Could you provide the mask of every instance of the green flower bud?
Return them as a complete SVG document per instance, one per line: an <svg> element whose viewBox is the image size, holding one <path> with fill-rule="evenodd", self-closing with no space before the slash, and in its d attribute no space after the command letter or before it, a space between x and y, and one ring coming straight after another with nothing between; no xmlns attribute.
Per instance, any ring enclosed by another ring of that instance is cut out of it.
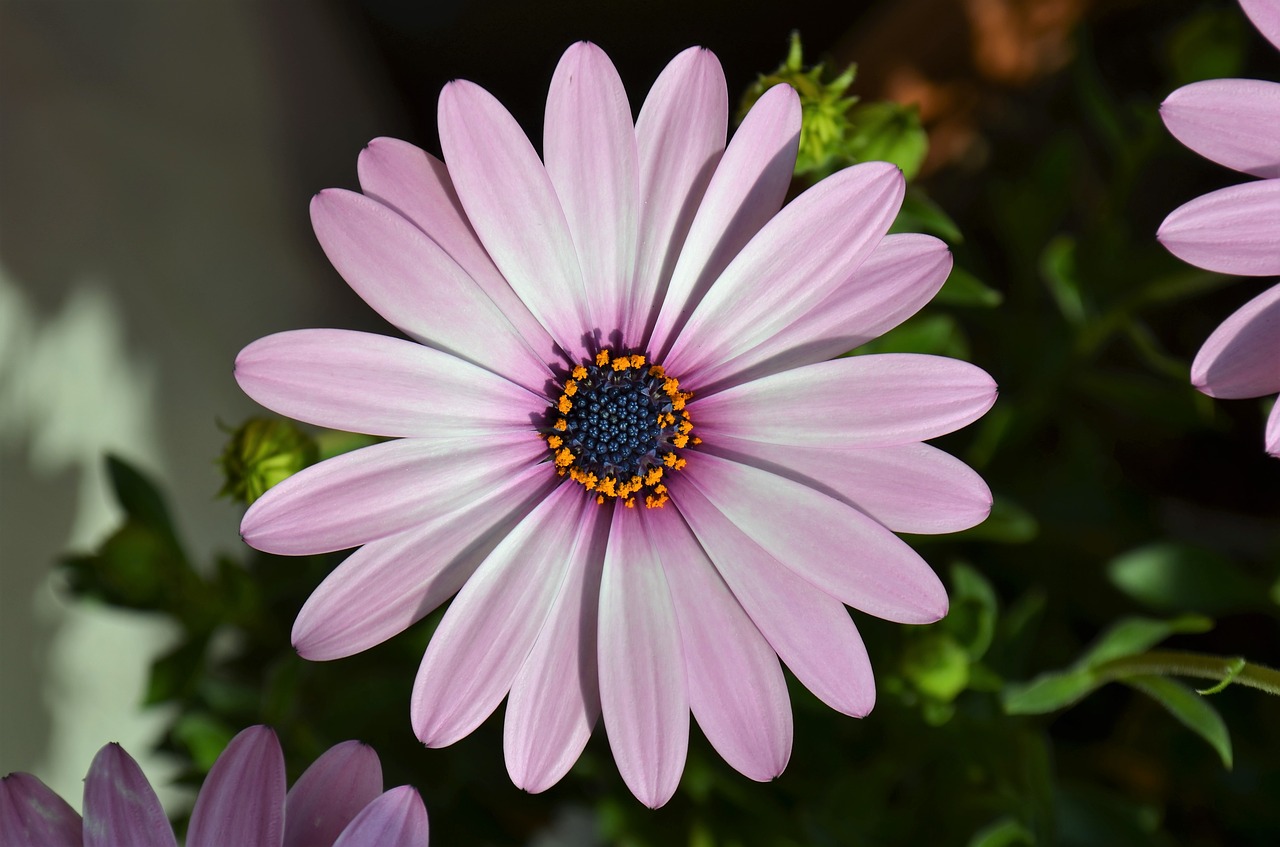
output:
<svg viewBox="0 0 1280 847"><path fill-rule="evenodd" d="M953 700L968 687L970 676L970 658L967 651L950 635L944 632L923 633L908 644L902 659L902 674L924 696L938 702L947 703Z"/></svg>
<svg viewBox="0 0 1280 847"><path fill-rule="evenodd" d="M318 449L315 441L291 422L283 419L250 419L233 432L220 460L225 479L220 495L251 504L270 488L318 460Z"/></svg>
<svg viewBox="0 0 1280 847"><path fill-rule="evenodd" d="M765 91L779 83L789 83L799 94L802 110L802 125L795 174L819 179L852 162L847 148L855 127L849 118L849 109L858 99L845 94L856 76L856 65L851 65L836 78L824 81L825 66L820 64L807 70L803 68L801 40L798 32L793 32L788 57L773 73L761 76L744 94L738 117L740 121Z"/></svg>

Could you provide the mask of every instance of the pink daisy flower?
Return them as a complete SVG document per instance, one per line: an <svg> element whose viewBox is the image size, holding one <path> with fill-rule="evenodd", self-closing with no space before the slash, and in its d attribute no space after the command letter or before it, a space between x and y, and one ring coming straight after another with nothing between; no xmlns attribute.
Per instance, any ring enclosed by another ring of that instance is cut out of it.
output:
<svg viewBox="0 0 1280 847"><path fill-rule="evenodd" d="M1184 204L1165 219L1156 236L1170 252L1192 265L1216 272L1249 276L1274 276L1280 273L1280 83L1247 79L1220 79L1192 83L1173 92L1161 106L1161 115L1168 130L1188 148L1215 162L1261 179L1215 191ZM1280 289L1280 285L1263 292L1224 321L1208 338L1192 364L1191 381L1202 392L1217 398L1252 398L1280 393ZM1272 44L1280 48L1280 0L1239 0L1246 14ZM1269 418L1265 439L1268 453L1280 457L1280 407L1277 403Z"/></svg>
<svg viewBox="0 0 1280 847"><path fill-rule="evenodd" d="M334 659L366 649L402 631L456 593L423 658L411 700L412 727L424 745L447 746L472 732L506 697L504 757L513 782L531 792L546 790L568 772L601 715L619 771L636 797L653 808L670 799L684 766L691 712L718 753L743 774L764 781L780 774L790 756L793 720L779 657L820 699L848 715L866 715L875 699L867 654L845 606L894 621L927 624L946 614L947 596L935 573L893 532L946 533L982 522L992 502L982 479L960 461L922 442L972 422L993 404L997 389L986 373L965 362L920 355L838 356L903 321L931 298L950 271L945 245L926 235L886 235L904 194L903 175L892 165L871 162L836 173L783 207L797 150L801 107L791 87L775 86L760 99L726 147L728 97L720 63L704 48L684 51L659 76L635 121L618 73L598 46L578 42L564 54L550 83L542 161L512 116L480 86L455 80L440 94L439 125L445 163L404 142L378 138L359 156L360 193L330 189L313 199L312 222L329 259L357 293L414 341L336 330L289 331L251 343L237 358L236 377L247 394L277 412L323 426L400 438L320 463L282 482L253 504L240 527L249 545L277 554L310 554L359 547L312 595L295 621L293 643L307 659Z"/></svg>
<svg viewBox="0 0 1280 847"><path fill-rule="evenodd" d="M197 797L186 840L187 847L223 847L241 845L292 847L427 847L428 815L416 790L406 785L383 793L380 761L373 749L353 740L334 746L313 763L286 794L284 759L275 733L265 726L246 728L233 739L215 763ZM83 819L60 797L31 774L15 773L0 779L0 844L10 847L177 847L174 833L148 780L128 753L115 743L104 746L95 758L85 779Z"/></svg>

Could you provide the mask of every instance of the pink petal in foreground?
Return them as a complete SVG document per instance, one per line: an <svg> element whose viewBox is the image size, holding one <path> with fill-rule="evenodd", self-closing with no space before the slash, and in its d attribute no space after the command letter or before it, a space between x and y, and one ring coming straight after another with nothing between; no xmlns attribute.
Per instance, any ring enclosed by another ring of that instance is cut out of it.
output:
<svg viewBox="0 0 1280 847"><path fill-rule="evenodd" d="M994 382L982 369L961 360L918 354L876 354L837 359L790 370L733 387L706 397L696 397L689 407L700 437L709 443L722 436L780 445L830 448L875 447L922 441L949 433L978 419L993 405L998 391Z"/></svg>
<svg viewBox="0 0 1280 847"><path fill-rule="evenodd" d="M242 731L233 738L211 769L196 799L186 842L188 847L226 847L230 845L258 845L270 847L282 844L286 787L283 755L274 731L264 726L253 726Z"/></svg>
<svg viewBox="0 0 1280 847"><path fill-rule="evenodd" d="M1248 79L1216 79L1189 84L1174 91L1160 106L1160 115L1171 134L1190 149L1219 164L1263 178L1280 178L1280 83Z"/></svg>
<svg viewBox="0 0 1280 847"><path fill-rule="evenodd" d="M568 571L543 626L511 686L505 715L503 748L507 770L515 786L537 794L557 783L578 759L591 734L600 712L597 664L597 625L601 574L610 521L608 508L589 509L572 549L566 552Z"/></svg>
<svg viewBox="0 0 1280 847"><path fill-rule="evenodd" d="M407 785L394 788L380 795L365 807L342 833L332 847L427 847L429 839L429 829L427 811L416 789Z"/></svg>
<svg viewBox="0 0 1280 847"><path fill-rule="evenodd" d="M659 360L706 291L739 252L781 207L791 182L798 145L801 120L799 97L789 85L774 85L756 102L734 135L718 165L704 195L675 268L647 349Z"/></svg>
<svg viewBox="0 0 1280 847"><path fill-rule="evenodd" d="M1275 285L1249 301L1219 325L1202 346L1191 367L1191 382L1197 389L1213 397L1233 399L1258 397L1280 392L1280 285Z"/></svg>
<svg viewBox="0 0 1280 847"><path fill-rule="evenodd" d="M176 847L177 842L164 810L149 782L133 758L116 743L105 745L94 758L85 781L84 798L85 823L84 840L86 847Z"/></svg>
<svg viewBox="0 0 1280 847"><path fill-rule="evenodd" d="M552 79L546 105L543 146L546 169L564 212L582 270L590 318L588 326L608 332L619 327L631 304L639 224L639 173L637 146L628 99L618 73L604 51L589 42L578 42L564 52Z"/></svg>
<svg viewBox="0 0 1280 847"><path fill-rule="evenodd" d="M636 124L640 174L641 213L634 300L627 311L628 320L623 330L625 344L638 344L657 317L668 284L701 201L726 145L729 97L723 71L713 52L694 46L678 54L659 75L642 106Z"/></svg>
<svg viewBox="0 0 1280 847"><path fill-rule="evenodd" d="M0 778L0 844L13 847L81 847L83 826L80 815L65 801L33 775L17 771Z"/></svg>
<svg viewBox="0 0 1280 847"><path fill-rule="evenodd" d="M699 396L706 396L724 388L779 372L836 358L879 336L906 320L932 299L945 282L952 268L952 257L945 243L928 235L907 233L887 235L852 276L806 313L765 341L715 370L714 381L699 386Z"/></svg>
<svg viewBox="0 0 1280 847"><path fill-rule="evenodd" d="M457 357L406 340L347 330L311 329L277 333L251 343L236 357L235 378L244 392L264 406L289 417L323 427L384 436L467 436L504 430L530 430L530 416L546 408L545 398Z"/></svg>
<svg viewBox="0 0 1280 847"><path fill-rule="evenodd" d="M841 602L867 613L893 622L918 624L935 622L947 614L947 595L938 577L913 549L880 524L855 509L806 485L742 464L701 453L690 458L686 480L768 554Z"/></svg>
<svg viewBox="0 0 1280 847"><path fill-rule="evenodd" d="M830 495L862 511L895 532L933 534L957 532L982 523L990 513L993 495L981 476L957 458L927 444L914 443L864 449L782 447L718 435L714 444L703 447L715 455L784 476Z"/></svg>
<svg viewBox="0 0 1280 847"><path fill-rule="evenodd" d="M382 643L421 619L458 591L500 540L540 502L559 481L542 466L533 464L496 483L492 491L471 501L432 511L421 526L367 544L350 555L317 587L300 610L293 627L292 644L305 659L320 661L346 657Z"/></svg>
<svg viewBox="0 0 1280 847"><path fill-rule="evenodd" d="M428 747L446 746L466 736L491 714L508 691L542 628L567 573L569 555L591 508L598 508L578 485L562 483L504 538L456 596L429 643L415 681L411 703L412 724L417 737Z"/></svg>
<svg viewBox="0 0 1280 847"><path fill-rule="evenodd" d="M904 197L905 182L898 167L881 161L856 165L834 174L803 193L774 216L736 256L699 303L662 363L690 384L713 382L717 367L756 347L817 305L855 272L885 235Z"/></svg>
<svg viewBox="0 0 1280 847"><path fill-rule="evenodd" d="M1175 256L1192 265L1221 273L1251 276L1268 276L1280 273L1280 179L1268 179L1218 190L1194 199L1175 210L1163 222L1157 234L1158 239Z"/></svg>
<svg viewBox="0 0 1280 847"><path fill-rule="evenodd" d="M374 200L354 192L332 189L317 194L312 200L311 214L316 236L335 269L358 295L383 317L416 340L467 359L532 390L540 390L549 375L547 351L531 349L491 299L443 249L402 216Z"/></svg>
<svg viewBox="0 0 1280 847"><path fill-rule="evenodd" d="M1240 0L1241 7L1257 29L1270 41L1273 46L1280 48L1280 4L1273 0Z"/></svg>
<svg viewBox="0 0 1280 847"><path fill-rule="evenodd" d="M826 704L845 714L861 718L870 712L875 702L874 679L866 650L845 606L780 563L747 536L697 490L682 479L674 481L671 488L675 504L734 595L776 653L803 685Z"/></svg>
<svg viewBox="0 0 1280 847"><path fill-rule="evenodd" d="M245 541L257 549L282 555L303 555L347 549L408 530L442 511L457 509L475 500L518 471L538 463L546 454L545 444L532 434L522 434L450 439L407 439L374 445L332 458L299 472L269 490L247 510L239 528Z"/></svg>
<svg viewBox="0 0 1280 847"><path fill-rule="evenodd" d="M407 142L385 137L372 140L359 155L358 166L361 191L405 216L445 251L486 294L510 322L516 333L547 359L553 358L555 344L519 298L488 255L466 217L445 164L434 156Z"/></svg>
<svg viewBox="0 0 1280 847"><path fill-rule="evenodd" d="M1280 457L1280 401L1273 406L1268 418L1265 433L1265 442L1267 451L1271 456Z"/></svg>
<svg viewBox="0 0 1280 847"><path fill-rule="evenodd" d="M793 733L792 716L786 683L776 654L734 596L675 508L646 510L645 521L659 555L676 610L686 670L691 711L713 747L735 769L753 779L764 782L780 776L790 757Z"/></svg>
<svg viewBox="0 0 1280 847"><path fill-rule="evenodd" d="M283 847L313 847L317 845L331 845L358 814L382 792L382 769L376 752L369 746L357 741L347 741L332 747L307 768L286 796Z"/></svg>
<svg viewBox="0 0 1280 847"><path fill-rule="evenodd" d="M658 808L668 801L678 785L688 751L689 703L678 623L664 571L652 545L643 509L615 508L604 565L600 601L599 666L602 712L610 747L622 777L633 794L649 808Z"/></svg>
<svg viewBox="0 0 1280 847"><path fill-rule="evenodd" d="M546 170L521 128L501 104L481 87L462 79L446 84L439 97L438 120L444 158L466 214L489 255L527 307L565 351L575 356L584 350L582 332L591 329L584 285L569 227Z"/></svg>

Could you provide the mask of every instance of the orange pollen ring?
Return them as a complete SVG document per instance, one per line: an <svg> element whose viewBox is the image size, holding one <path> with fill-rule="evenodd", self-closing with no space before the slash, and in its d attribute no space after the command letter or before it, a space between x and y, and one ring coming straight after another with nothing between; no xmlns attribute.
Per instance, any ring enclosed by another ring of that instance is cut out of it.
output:
<svg viewBox="0 0 1280 847"><path fill-rule="evenodd" d="M688 459L680 453L701 440L691 435L694 427L687 405L694 393L682 390L678 379L668 376L661 365L647 365L644 354L604 349L572 369L561 385L561 394L548 406L547 423L539 435L546 440L552 463L558 475L565 476L592 492L599 505L618 500L630 509L642 501L647 508L661 508L670 500L664 479L685 467Z"/></svg>

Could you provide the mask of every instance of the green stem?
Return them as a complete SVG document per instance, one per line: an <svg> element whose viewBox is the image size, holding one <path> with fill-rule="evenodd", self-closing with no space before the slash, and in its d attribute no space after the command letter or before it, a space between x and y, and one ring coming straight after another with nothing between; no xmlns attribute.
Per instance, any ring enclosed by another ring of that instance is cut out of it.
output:
<svg viewBox="0 0 1280 847"><path fill-rule="evenodd" d="M1244 685L1280 697L1280 671L1235 657L1224 657L1180 651L1150 651L1108 661L1094 668L1094 672L1101 679L1106 681L1123 679L1137 675L1184 676L1204 678Z"/></svg>

